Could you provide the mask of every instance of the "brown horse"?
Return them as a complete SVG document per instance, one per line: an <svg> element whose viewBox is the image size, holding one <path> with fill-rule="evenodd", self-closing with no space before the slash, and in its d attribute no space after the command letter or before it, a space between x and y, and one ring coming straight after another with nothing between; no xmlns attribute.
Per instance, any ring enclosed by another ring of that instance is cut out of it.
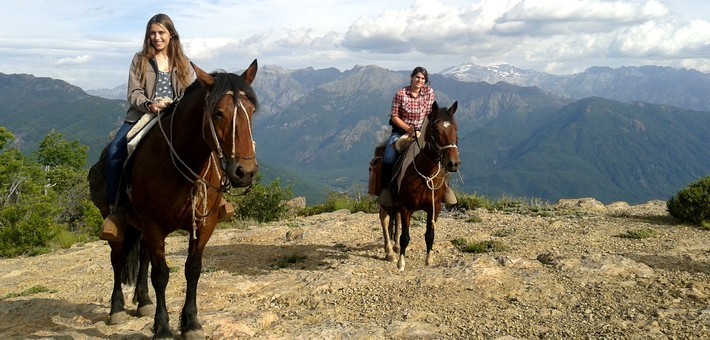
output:
<svg viewBox="0 0 710 340"><path fill-rule="evenodd" d="M403 271L405 267L405 252L410 240L409 228L412 214L418 210L424 210L427 215L427 223L425 235L427 253L426 262L427 266L433 264L432 251L435 234L435 223L442 208L442 201L451 172L457 172L461 162L459 158L457 143L457 126L454 116L457 106L457 101L449 108L440 108L435 101L425 129L419 140L411 144L409 148L419 148L418 152L411 163L399 171L403 172L401 182L394 180L392 185L395 207L380 206L380 218L384 239L384 244L386 259L394 262L395 253L399 252L398 268ZM400 247L393 246L398 238Z"/></svg>
<svg viewBox="0 0 710 340"><path fill-rule="evenodd" d="M252 116L259 105L251 85L257 73L257 63L255 59L243 74L217 73L208 74L196 67L197 80L187 88L182 99L173 104L172 108L159 116L157 125L148 132L132 156L133 170L125 169L124 180L128 185L120 193L126 220L131 226L126 228L123 242L110 242L114 281L109 322L113 324L127 320L121 283L135 285L133 301L137 302L138 316L154 314L153 332L156 338L174 338L169 323L165 293L170 271L165 258L165 237L175 230L186 230L189 240L188 253L184 272L187 284L185 300L180 317L180 330L184 339L205 337L197 317L196 295L198 282L202 268L203 252L215 228L221 196L231 187L249 187L258 169L252 135ZM105 150L100 161L91 168L89 176L92 200L105 217L109 212L103 175ZM147 278L149 262L151 267L151 277L156 299L155 307L148 294Z"/></svg>

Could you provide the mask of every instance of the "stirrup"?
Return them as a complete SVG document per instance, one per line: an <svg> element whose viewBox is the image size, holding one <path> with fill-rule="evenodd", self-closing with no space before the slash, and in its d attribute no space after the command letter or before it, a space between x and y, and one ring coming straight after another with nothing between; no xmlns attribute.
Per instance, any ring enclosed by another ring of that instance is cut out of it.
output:
<svg viewBox="0 0 710 340"><path fill-rule="evenodd" d="M387 207L391 207L394 205L393 202L391 191L387 188L383 188L379 196L378 197L378 202L383 206Z"/></svg>
<svg viewBox="0 0 710 340"><path fill-rule="evenodd" d="M99 239L111 242L119 241L123 241L123 237L124 227L120 217L112 213L107 216L102 225L102 228L99 237Z"/></svg>
<svg viewBox="0 0 710 340"><path fill-rule="evenodd" d="M455 204L457 203L457 199L455 195L455 194L451 188L447 186L444 195L443 199L443 203L448 204Z"/></svg>
<svg viewBox="0 0 710 340"><path fill-rule="evenodd" d="M218 218L217 222L223 222L228 221L233 217L234 213L234 207L231 203L226 201L227 200L222 199L221 202L222 203L218 208Z"/></svg>

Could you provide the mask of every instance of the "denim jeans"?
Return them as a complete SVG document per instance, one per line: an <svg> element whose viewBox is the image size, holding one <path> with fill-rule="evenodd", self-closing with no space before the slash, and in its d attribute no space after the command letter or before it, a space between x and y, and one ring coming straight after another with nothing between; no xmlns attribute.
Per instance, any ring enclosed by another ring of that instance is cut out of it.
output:
<svg viewBox="0 0 710 340"><path fill-rule="evenodd" d="M115 137L108 146L105 173L105 177L107 184L107 196L109 205L114 205L115 203L123 167L127 157L127 135L128 133L135 123L125 123L118 131Z"/></svg>
<svg viewBox="0 0 710 340"><path fill-rule="evenodd" d="M383 158L383 163L391 165L395 163L398 157L398 153L395 147L395 143L404 133L399 133L393 132L388 139Z"/></svg>

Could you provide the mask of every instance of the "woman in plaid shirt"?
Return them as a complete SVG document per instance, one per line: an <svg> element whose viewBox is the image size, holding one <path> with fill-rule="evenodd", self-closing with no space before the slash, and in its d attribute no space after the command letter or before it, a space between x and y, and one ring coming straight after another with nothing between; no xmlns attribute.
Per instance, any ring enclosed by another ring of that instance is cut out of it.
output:
<svg viewBox="0 0 710 340"><path fill-rule="evenodd" d="M424 120L431 112L432 105L435 100L435 94L433 88L427 85L429 83L427 70L423 67L419 66L412 71L410 85L402 88L395 94L392 103L390 125L393 126L391 135L388 141L383 161L386 164L392 165L396 161L398 154L394 144L399 138L405 134L413 135L415 131L420 129Z"/></svg>
<svg viewBox="0 0 710 340"><path fill-rule="evenodd" d="M395 142L401 137L406 134L414 136L416 131L419 131L425 118L431 113L432 105L435 100L435 93L432 87L429 86L428 72L424 67L418 66L411 73L410 85L404 87L397 91L392 102L390 124L393 128L390 136L388 140L383 158L383 169L382 178L384 185L379 199L381 204L388 206L392 205L391 194L389 190L389 185L391 178L393 165L397 161L398 153L395 147ZM450 204L456 203L455 195L449 188L445 197L445 203Z"/></svg>

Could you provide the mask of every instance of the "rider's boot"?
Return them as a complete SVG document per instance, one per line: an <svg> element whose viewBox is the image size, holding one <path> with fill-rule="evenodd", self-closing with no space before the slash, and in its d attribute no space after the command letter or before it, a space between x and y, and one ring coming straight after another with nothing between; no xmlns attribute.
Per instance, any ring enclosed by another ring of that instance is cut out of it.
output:
<svg viewBox="0 0 710 340"><path fill-rule="evenodd" d="M105 219L102 225L102 228L99 237L99 239L111 242L118 241L122 241L123 239L125 227L123 217L115 206L111 205L110 208L110 213Z"/></svg>
<svg viewBox="0 0 710 340"><path fill-rule="evenodd" d="M229 221L234 214L234 206L229 202L224 199L225 198L221 196L220 205L218 208L218 222L222 222Z"/></svg>

